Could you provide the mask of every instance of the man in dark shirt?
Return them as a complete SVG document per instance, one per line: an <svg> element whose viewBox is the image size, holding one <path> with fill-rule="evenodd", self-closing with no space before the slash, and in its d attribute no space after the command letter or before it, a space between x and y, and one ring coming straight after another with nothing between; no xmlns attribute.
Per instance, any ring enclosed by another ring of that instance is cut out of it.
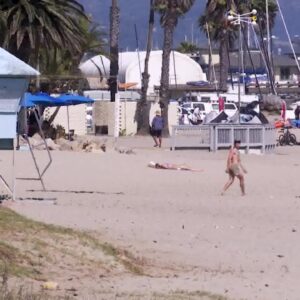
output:
<svg viewBox="0 0 300 300"><path fill-rule="evenodd" d="M162 131L164 126L164 122L160 111L158 110L157 109L156 114L152 121L151 128L151 133L155 143L154 147L161 147L162 139Z"/></svg>

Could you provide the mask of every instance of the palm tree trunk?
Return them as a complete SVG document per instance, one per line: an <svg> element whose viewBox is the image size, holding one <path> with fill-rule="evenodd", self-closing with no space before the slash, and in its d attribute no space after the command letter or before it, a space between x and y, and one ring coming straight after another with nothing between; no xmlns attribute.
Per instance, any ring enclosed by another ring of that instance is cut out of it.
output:
<svg viewBox="0 0 300 300"><path fill-rule="evenodd" d="M208 82L210 82L211 84L212 80L212 55L211 50L210 52L211 47L209 47L209 52L208 65L207 78ZM215 82L215 79L214 80Z"/></svg>
<svg viewBox="0 0 300 300"><path fill-rule="evenodd" d="M170 55L172 50L173 42L173 35L176 24L176 17L169 16L168 20L164 28L164 40L163 44L162 65L161 75L160 90L160 104L162 112L162 116L164 120L164 135L169 135L168 120L168 115L169 95L170 97L169 88L169 77L170 59Z"/></svg>
<svg viewBox="0 0 300 300"><path fill-rule="evenodd" d="M111 102L115 102L115 95L117 92L117 78L119 70L118 58L119 54L119 49L118 45L119 37L119 28L120 20L119 22L120 10L118 4L118 0L112 0L112 5L110 9L110 64L110 75L109 82L111 97Z"/></svg>
<svg viewBox="0 0 300 300"><path fill-rule="evenodd" d="M153 0L150 0L150 10L148 28L147 45L145 61L144 66L144 71L142 75L141 101L138 104L138 134L144 134L148 133L149 127L149 109L147 101L147 93L149 82L150 75L149 74L149 61L152 48L153 40L154 18L154 11Z"/></svg>
<svg viewBox="0 0 300 300"><path fill-rule="evenodd" d="M219 89L222 91L227 91L227 87L228 69L229 63L228 59L227 36L225 33L220 40L219 52L220 60L220 74Z"/></svg>

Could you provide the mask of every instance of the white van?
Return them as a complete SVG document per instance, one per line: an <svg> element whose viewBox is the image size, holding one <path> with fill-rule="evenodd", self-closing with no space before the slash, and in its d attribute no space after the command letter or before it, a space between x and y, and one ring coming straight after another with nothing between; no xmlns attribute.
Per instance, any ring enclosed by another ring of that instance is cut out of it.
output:
<svg viewBox="0 0 300 300"><path fill-rule="evenodd" d="M232 117L238 110L237 106L235 105L237 104L231 103L226 103L225 101L224 106L224 112L230 117ZM219 112L219 104L217 103L213 103L212 106L214 111Z"/></svg>

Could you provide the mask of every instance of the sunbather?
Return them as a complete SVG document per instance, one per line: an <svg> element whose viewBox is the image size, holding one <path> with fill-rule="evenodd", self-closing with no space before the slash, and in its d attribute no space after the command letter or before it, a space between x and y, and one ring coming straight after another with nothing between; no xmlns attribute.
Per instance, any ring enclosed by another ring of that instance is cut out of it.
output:
<svg viewBox="0 0 300 300"><path fill-rule="evenodd" d="M148 166L152 168L160 169L177 170L191 171L195 171L200 172L204 170L194 169L193 169L186 165L182 164L182 165L166 163L156 163L152 161L150 162L149 162Z"/></svg>

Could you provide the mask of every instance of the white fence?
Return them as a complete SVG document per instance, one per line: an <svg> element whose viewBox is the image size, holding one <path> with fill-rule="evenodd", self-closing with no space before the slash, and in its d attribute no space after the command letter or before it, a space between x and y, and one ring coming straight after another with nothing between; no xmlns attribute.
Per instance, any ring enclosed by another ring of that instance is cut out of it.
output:
<svg viewBox="0 0 300 300"><path fill-rule="evenodd" d="M273 126L267 125L244 125L230 124L226 125L222 124L191 126L184 125L172 126L171 150L183 148L205 148L211 151L216 151L221 148L228 148L233 144L234 140L241 140L241 147L246 149L246 153L251 149L261 149L262 153L270 152L276 147L276 130Z"/></svg>

